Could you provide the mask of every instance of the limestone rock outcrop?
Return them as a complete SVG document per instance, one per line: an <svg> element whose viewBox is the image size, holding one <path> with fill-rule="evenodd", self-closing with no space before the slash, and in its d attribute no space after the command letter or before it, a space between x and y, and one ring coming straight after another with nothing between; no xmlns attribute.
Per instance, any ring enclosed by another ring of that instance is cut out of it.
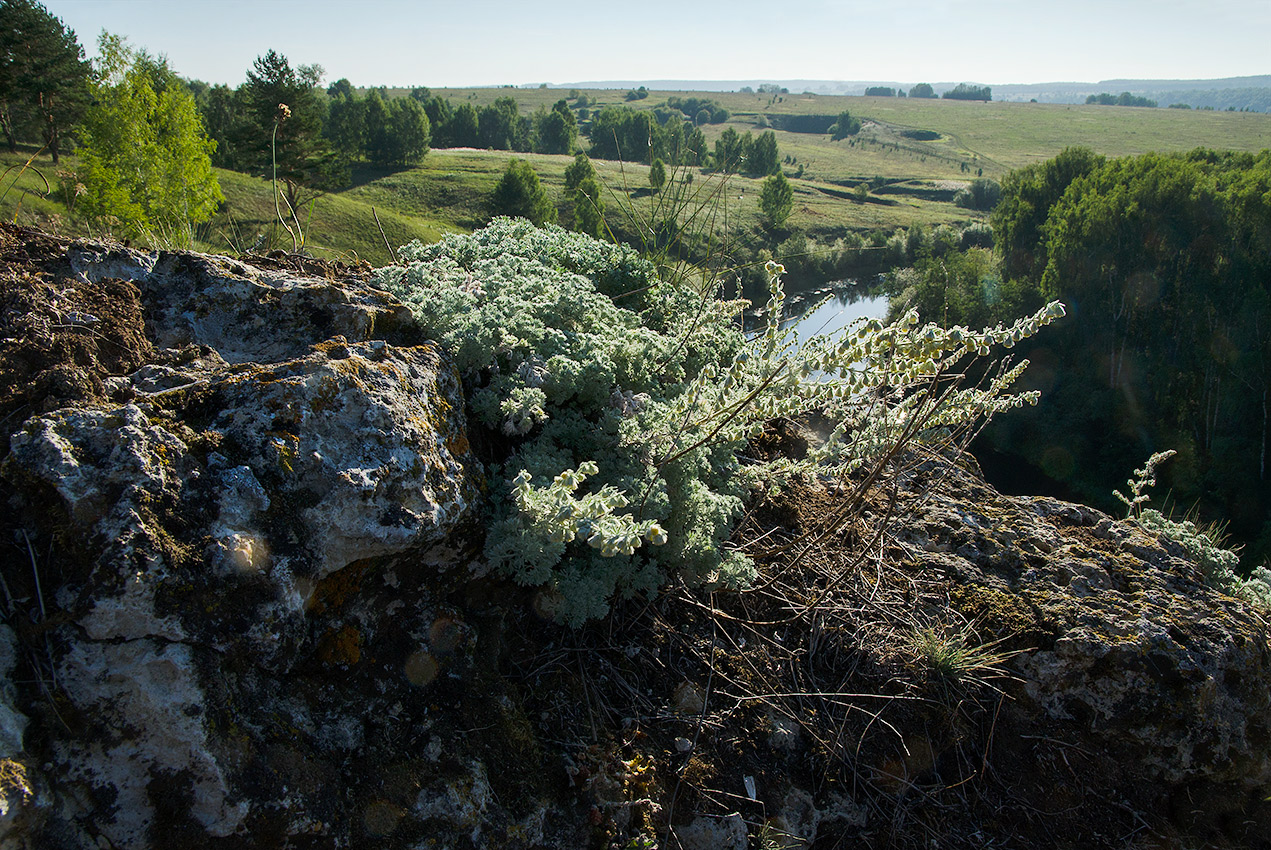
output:
<svg viewBox="0 0 1271 850"><path fill-rule="evenodd" d="M966 457L912 460L833 535L817 531L848 499L832 482L813 482L757 507L738 534L766 570L752 594L677 588L617 607L607 622L572 631L539 618L533 592L487 574L480 555L486 490L482 466L508 437L469 429L462 386L444 350L419 334L408 311L354 270L75 243L5 227L0 238L0 420L4 425L0 493L6 500L0 643L0 848L524 848L690 846L1122 846L1141 831L1163 846L1261 847L1271 845L1271 652L1263 613L1207 587L1197 565L1172 541L1077 504L997 493ZM923 668L908 631L927 629L953 647L983 641L960 679Z"/></svg>
<svg viewBox="0 0 1271 850"><path fill-rule="evenodd" d="M443 548L457 528L472 521L482 482L467 445L463 395L454 368L434 343L392 344L383 339L406 312L388 296L363 286L258 269L227 259L190 254L151 254L94 244L75 244L67 249L69 287L122 281L138 290L156 352L139 370L101 380L103 399L33 415L10 436L4 474L44 532L66 540L60 552L73 556L38 599L60 615L45 622L48 672L71 715L83 719L50 745L59 803L55 815L71 846L150 846L156 822L155 783L168 778L171 793L188 794L187 816L213 838L240 834L254 803L243 794L213 724L241 722L222 713L228 700L258 701L260 695L234 689L216 668L241 664L267 678L287 674L317 645L307 611L322 603L324 580L350 565L409 554L417 570L436 574L427 553ZM4 703L0 708L6 758L17 754L26 719ZM36 574L53 569L36 561Z"/></svg>
<svg viewBox="0 0 1271 850"><path fill-rule="evenodd" d="M1158 795L1156 806L1183 808L1187 796L1206 819L1220 819L1251 806L1261 810L1271 779L1271 653L1266 612L1207 586L1201 569L1177 543L1130 520L1116 520L1094 509L1045 497L1005 497L986 484L972 461L969 465L933 464L909 481L899 536L926 572L941 576L950 605L981 628L1010 639L1019 651L1009 661L1014 706L1003 713L1064 735L1100 764L1087 783L1111 793Z"/></svg>

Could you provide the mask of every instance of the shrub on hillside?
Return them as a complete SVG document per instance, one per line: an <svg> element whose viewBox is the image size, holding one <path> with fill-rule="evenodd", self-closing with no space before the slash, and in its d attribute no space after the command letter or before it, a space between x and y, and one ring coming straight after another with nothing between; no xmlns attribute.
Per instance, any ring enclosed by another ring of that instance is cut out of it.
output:
<svg viewBox="0 0 1271 850"><path fill-rule="evenodd" d="M529 163L518 159L512 159L493 194L490 204L491 210L497 215L525 218L534 224L556 223L557 219L557 210L542 185L536 172Z"/></svg>
<svg viewBox="0 0 1271 850"><path fill-rule="evenodd" d="M829 128L832 140L837 141L857 134L861 131L862 124L861 120L852 116L849 111L844 110L839 116L835 124Z"/></svg>
<svg viewBox="0 0 1271 850"><path fill-rule="evenodd" d="M378 281L408 303L425 331L448 345L467 384L471 422L502 435L503 452L489 459L494 491L485 554L496 569L520 582L543 588L540 600L560 621L576 624L605 613L612 597L653 591L672 575L699 586L742 587L756 574L749 559L725 545L750 486L816 470L842 474L887 461L899 443L926 433L945 433L1034 397L1005 393L1022 366L975 390L958 390L946 376L961 359L987 354L994 342L1010 346L1063 312L1057 304L1013 326L980 333L918 325L916 312L894 325L858 324L837 338L815 337L801 344L774 319L763 332L747 340L736 321L744 302L718 301L713 280L698 288L682 280L664 280L633 250L550 227L538 230L525 222L498 218L484 230L402 250L405 265L380 271ZM825 444L801 461L742 459L747 445L768 421L816 410L838 424ZM778 264L770 263L768 316L781 317L783 303Z"/></svg>
<svg viewBox="0 0 1271 850"><path fill-rule="evenodd" d="M959 207L984 211L991 211L1000 201L1002 189L999 183L988 178L977 178L971 182L968 187L958 191L955 195L954 202Z"/></svg>

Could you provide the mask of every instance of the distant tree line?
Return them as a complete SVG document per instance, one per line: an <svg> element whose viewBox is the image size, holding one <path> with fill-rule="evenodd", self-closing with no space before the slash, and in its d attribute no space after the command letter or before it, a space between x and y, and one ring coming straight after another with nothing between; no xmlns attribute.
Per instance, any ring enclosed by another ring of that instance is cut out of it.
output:
<svg viewBox="0 0 1271 850"><path fill-rule="evenodd" d="M709 112L711 102L695 99L691 102L672 97L668 102L668 109L638 110L623 106L607 106L594 116L587 130L590 146L587 153L594 158L653 164L657 160L673 166L713 167L726 173L742 173L754 176L765 176L779 171L781 160L774 132L766 131L756 137L749 131L742 135L729 126L715 142L713 149L709 148L702 130L686 117L690 111Z"/></svg>
<svg viewBox="0 0 1271 850"><path fill-rule="evenodd" d="M633 109L629 107L609 106L594 114L587 131L590 144L588 154L595 158L651 164L657 158L674 165L703 166L707 164L708 154L707 142L701 130L681 117L668 117L664 124L659 122L659 117L654 111Z"/></svg>
<svg viewBox="0 0 1271 850"><path fill-rule="evenodd" d="M960 83L954 89L944 92L940 97L947 99L979 101L991 101L991 86L976 86L965 83Z"/></svg>
<svg viewBox="0 0 1271 850"><path fill-rule="evenodd" d="M667 99L666 104L670 109L678 110L687 119L691 121L697 126L724 123L731 117L729 111L712 99L695 97L683 98L673 96Z"/></svg>
<svg viewBox="0 0 1271 850"><path fill-rule="evenodd" d="M962 83L939 96L929 83L918 83L908 90L908 97L933 99L938 97L961 100L976 100L987 101L991 100L991 88L987 86L974 86L966 83ZM872 86L865 89L864 96L895 97L906 97L906 90L883 86Z"/></svg>
<svg viewBox="0 0 1271 850"><path fill-rule="evenodd" d="M1136 96L1126 91L1118 95L1107 93L1093 94L1088 96L1085 103L1090 104L1119 106L1148 107L1154 108L1158 106L1158 102L1149 98Z"/></svg>
<svg viewBox="0 0 1271 850"><path fill-rule="evenodd" d="M1201 110L1219 110L1245 112L1271 112L1271 87L1244 87L1238 88L1199 90L1176 90L1146 91L1143 95L1155 100L1160 104L1169 104L1175 108L1191 108Z"/></svg>
<svg viewBox="0 0 1271 850"><path fill-rule="evenodd" d="M431 147L472 147L523 152L570 153L577 147L577 120L564 99L531 115L522 115L512 97L503 96L479 110L469 103L454 104L422 87L413 89L408 96L390 97L385 88L371 89L362 97L348 79L337 80L324 91L318 87L322 70L302 67L292 72L286 58L272 52L259 59L247 82L237 89L193 83L205 124L218 143L217 166L251 171L260 145L259 86L253 76L300 106L291 106L292 115L297 118L291 137L303 137L311 150L325 154L327 177L335 182L347 178L349 166L362 160L381 167L404 167L419 163Z"/></svg>

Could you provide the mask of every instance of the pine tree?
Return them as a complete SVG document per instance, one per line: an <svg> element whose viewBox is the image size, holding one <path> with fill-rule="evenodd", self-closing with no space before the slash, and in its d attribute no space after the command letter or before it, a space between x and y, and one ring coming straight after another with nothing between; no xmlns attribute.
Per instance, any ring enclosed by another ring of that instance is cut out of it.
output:
<svg viewBox="0 0 1271 850"><path fill-rule="evenodd" d="M38 132L54 162L59 162L63 137L67 130L77 122L88 104L90 68L74 33L40 4L31 0L0 0L0 129L11 152L15 152L18 135Z"/></svg>
<svg viewBox="0 0 1271 850"><path fill-rule="evenodd" d="M655 194L660 191L666 182L667 176L665 165L661 159L655 158L650 169L649 176L649 180L652 191Z"/></svg>
<svg viewBox="0 0 1271 850"><path fill-rule="evenodd" d="M526 218L536 225L557 222L557 213L555 206L540 183L538 175L529 163L518 159L512 159L509 164L493 195L491 206L495 214Z"/></svg>
<svg viewBox="0 0 1271 850"><path fill-rule="evenodd" d="M579 183L573 194L574 208L574 230L596 237L600 237L604 228L604 204L599 185L593 176L587 176Z"/></svg>
<svg viewBox="0 0 1271 850"><path fill-rule="evenodd" d="M793 206L793 189L783 173L779 172L765 179L760 196L760 210L773 228L780 227L791 214Z"/></svg>
<svg viewBox="0 0 1271 850"><path fill-rule="evenodd" d="M566 190L571 192L579 187L582 181L588 178L595 178L595 171L587 154L580 151L575 155L574 162L567 166L564 174Z"/></svg>
<svg viewBox="0 0 1271 850"><path fill-rule="evenodd" d="M766 131L756 138L751 149L751 154L746 164L748 173L758 177L777 173L780 169L780 161L778 147L775 135L772 131Z"/></svg>
<svg viewBox="0 0 1271 850"><path fill-rule="evenodd" d="M271 50L256 59L241 90L251 122L250 128L251 138L243 140L243 147L252 152L253 165L262 175L279 179L290 208L297 209L306 201L300 195L305 187L316 188L324 185L324 171L330 162L320 135L324 114L324 105L316 88L324 72L320 65L303 66L293 69L285 56Z"/></svg>

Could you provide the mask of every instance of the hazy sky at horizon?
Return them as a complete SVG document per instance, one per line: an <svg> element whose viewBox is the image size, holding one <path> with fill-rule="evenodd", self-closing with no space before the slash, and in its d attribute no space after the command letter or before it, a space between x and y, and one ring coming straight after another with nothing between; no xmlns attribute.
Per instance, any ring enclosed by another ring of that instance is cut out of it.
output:
<svg viewBox="0 0 1271 850"><path fill-rule="evenodd" d="M797 12L779 13L775 0L597 2L537 4L523 0L475 0L443 2L396 0L43 0L45 6L74 30L91 57L103 27L154 53L166 54L178 74L215 83L240 84L255 58L274 48L296 65L319 63L328 82L346 76L357 86L464 86L600 80L829 80L962 81L996 84L1140 78L1203 79L1271 73L1271 0L801 0Z"/></svg>

